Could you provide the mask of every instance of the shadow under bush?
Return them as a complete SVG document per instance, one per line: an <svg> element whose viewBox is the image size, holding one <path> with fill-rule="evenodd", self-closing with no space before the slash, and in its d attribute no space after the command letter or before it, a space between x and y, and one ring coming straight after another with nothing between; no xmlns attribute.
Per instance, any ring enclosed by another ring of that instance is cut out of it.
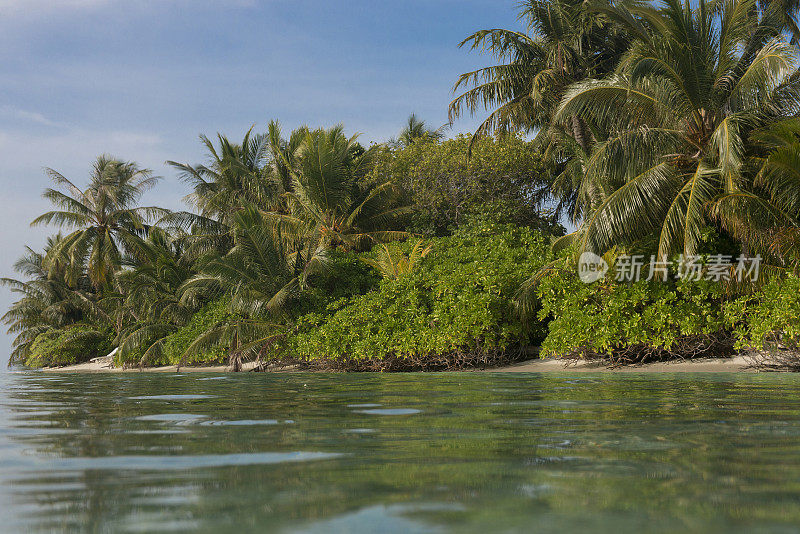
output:
<svg viewBox="0 0 800 534"><path fill-rule="evenodd" d="M543 321L550 319L547 336L542 345L542 357L553 356L568 359L603 359L614 365L619 365L691 358L729 356L735 353L735 341L731 326L731 320L724 307L728 298L722 285L707 281L641 281L630 283L620 283L606 279L589 284L582 283L575 274L567 270L556 270L543 277L536 290L541 303L539 318Z"/></svg>

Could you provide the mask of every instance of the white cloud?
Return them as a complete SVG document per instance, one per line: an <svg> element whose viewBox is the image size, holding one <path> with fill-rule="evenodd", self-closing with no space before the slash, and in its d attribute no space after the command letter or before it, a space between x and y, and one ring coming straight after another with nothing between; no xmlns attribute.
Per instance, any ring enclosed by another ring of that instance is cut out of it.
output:
<svg viewBox="0 0 800 534"><path fill-rule="evenodd" d="M6 105L1 107L0 108L0 117L7 117L46 126L57 126L57 124L38 112L33 112Z"/></svg>
<svg viewBox="0 0 800 534"><path fill-rule="evenodd" d="M99 155L105 153L127 160L136 161L146 167L162 170L164 160L169 159L162 137L153 133L121 130L88 130L81 128L59 128L43 134L29 133L19 129L0 131L0 183L13 192L37 195L40 189L46 185L47 181L42 172L42 168L47 166L56 168L80 180L86 173L91 162Z"/></svg>

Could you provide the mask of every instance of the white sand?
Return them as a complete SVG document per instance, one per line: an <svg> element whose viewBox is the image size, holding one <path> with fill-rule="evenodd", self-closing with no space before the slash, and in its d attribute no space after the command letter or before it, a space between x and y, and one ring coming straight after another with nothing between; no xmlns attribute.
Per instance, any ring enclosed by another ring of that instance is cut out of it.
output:
<svg viewBox="0 0 800 534"><path fill-rule="evenodd" d="M231 371L230 366L206 366L196 367L184 366L180 367L174 366L153 367L126 369L111 366L107 363L100 361L91 361L86 363L62 367L47 368L41 369L46 372L89 373L131 373L144 372L167 373L182 372L222 373ZM243 364L243 371L250 371L257 365L253 362Z"/></svg>
<svg viewBox="0 0 800 534"><path fill-rule="evenodd" d="M713 358L666 362L657 362L648 364L609 368L607 364L579 360L573 363L555 359L541 359L531 360L508 366L489 370L491 372L511 372L515 373L528 372L605 372L628 373L640 373L659 372L663 373L678 372L757 372L751 366L751 361L742 355L730 358Z"/></svg>
<svg viewBox="0 0 800 534"><path fill-rule="evenodd" d="M483 372L534 373L565 372L582 372L646 373L655 372L667 373L676 372L757 372L751 366L751 361L742 355L731 358L701 359L670 362L658 362L649 364L610 368L605 364L580 360L575 362L553 359L534 359L503 367L483 370ZM110 366L108 361L102 358L95 361L64 367L42 369L47 372L76 372L97 373L120 372L132 373L141 372L154 372L167 373L182 372L222 373L231 371L228 366L182 367L171 366L124 370ZM255 363L247 363L243 365L243 371L249 371L255 368ZM273 370L280 372L293 371L293 367Z"/></svg>

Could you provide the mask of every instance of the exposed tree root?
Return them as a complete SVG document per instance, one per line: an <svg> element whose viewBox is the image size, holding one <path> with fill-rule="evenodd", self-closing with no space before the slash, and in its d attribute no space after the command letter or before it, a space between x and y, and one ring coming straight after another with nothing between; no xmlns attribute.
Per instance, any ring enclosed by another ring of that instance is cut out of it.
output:
<svg viewBox="0 0 800 534"><path fill-rule="evenodd" d="M800 372L800 348L775 348L774 350L762 351L754 351L747 354L747 358L753 368L762 371L787 372Z"/></svg>
<svg viewBox="0 0 800 534"><path fill-rule="evenodd" d="M437 371L456 371L468 369L483 369L503 366L521 361L529 357L523 348L516 347L504 350L492 349L482 349L459 351L453 351L448 353L413 357L400 357L393 355L381 358L361 359L341 359L321 358L310 360L299 359L284 355L264 360L263 364L256 369L260 371L290 367L298 371L349 372L404 372Z"/></svg>
<svg viewBox="0 0 800 534"><path fill-rule="evenodd" d="M735 354L733 337L729 332L722 331L712 334L681 336L670 348L640 344L619 347L614 349L609 353L600 353L587 348L576 350L561 357L566 360L586 360L607 362L610 367L619 367L629 365L637 365L654 362L690 360L688 359L715 357L728 357Z"/></svg>

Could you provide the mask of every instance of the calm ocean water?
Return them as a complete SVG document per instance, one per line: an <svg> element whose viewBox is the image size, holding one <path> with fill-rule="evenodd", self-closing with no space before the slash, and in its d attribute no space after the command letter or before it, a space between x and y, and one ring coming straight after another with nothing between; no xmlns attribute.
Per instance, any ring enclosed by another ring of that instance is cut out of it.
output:
<svg viewBox="0 0 800 534"><path fill-rule="evenodd" d="M165 375L156 374L56 375L33 373L0 373L0 530L10 532L51 531L131 532L542 532L563 534L573 532L798 532L800 528L800 376L779 374L749 375L523 375L481 374L321 375L317 374Z"/></svg>

